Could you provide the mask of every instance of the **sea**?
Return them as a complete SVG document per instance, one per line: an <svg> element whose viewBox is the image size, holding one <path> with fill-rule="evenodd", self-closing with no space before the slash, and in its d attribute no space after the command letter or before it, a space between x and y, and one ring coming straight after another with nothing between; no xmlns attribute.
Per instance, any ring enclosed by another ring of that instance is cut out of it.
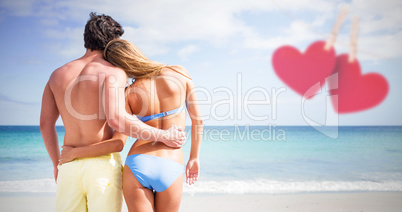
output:
<svg viewBox="0 0 402 212"><path fill-rule="evenodd" d="M194 185L184 185L184 194L278 194L324 192L359 192L382 191L402 191L402 126L347 126L333 127L336 132L336 136L328 136L321 130L311 126L261 126L205 126L200 153L200 176L198 182ZM56 185L53 178L53 167L45 147L40 133L39 126L0 126L0 194L22 193L41 194L53 194L56 190ZM183 148L185 158L188 159L191 145L191 132L188 126L186 130L188 138ZM136 140L130 137L121 153L124 162L129 149ZM61 147L65 131L63 126L56 126Z"/></svg>

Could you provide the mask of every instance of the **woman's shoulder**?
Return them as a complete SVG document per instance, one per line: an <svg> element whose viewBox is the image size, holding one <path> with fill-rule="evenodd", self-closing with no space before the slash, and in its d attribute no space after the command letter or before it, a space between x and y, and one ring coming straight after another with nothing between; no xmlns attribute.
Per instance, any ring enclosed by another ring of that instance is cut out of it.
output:
<svg viewBox="0 0 402 212"><path fill-rule="evenodd" d="M170 73L179 74L191 80L191 77L188 71L187 70L187 69L180 65L175 65L171 66L167 66L163 69L163 73Z"/></svg>

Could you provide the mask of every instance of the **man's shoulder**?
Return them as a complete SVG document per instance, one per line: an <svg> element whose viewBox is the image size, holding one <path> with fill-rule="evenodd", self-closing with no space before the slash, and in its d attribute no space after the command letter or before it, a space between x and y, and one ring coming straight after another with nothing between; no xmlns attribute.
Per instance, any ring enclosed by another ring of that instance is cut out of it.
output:
<svg viewBox="0 0 402 212"><path fill-rule="evenodd" d="M112 65L108 62L104 60L96 60L86 63L82 64L80 60L76 60L69 62L58 68L52 73L50 77L49 82L54 81L61 81L66 78L70 79L71 78L77 77L81 75L97 75L102 74L106 75L106 77L110 76L114 76L119 78L122 77L126 77L125 72L121 69Z"/></svg>
<svg viewBox="0 0 402 212"><path fill-rule="evenodd" d="M121 69L112 65L113 64L107 63L92 62L85 67L87 73L94 73L105 74L106 77L113 76L119 78L124 78L127 76L125 72Z"/></svg>
<svg viewBox="0 0 402 212"><path fill-rule="evenodd" d="M49 79L49 81L59 80L62 77L66 74L68 70L72 68L73 64L72 64L73 62L74 61L67 63L60 67L54 70L51 75Z"/></svg>

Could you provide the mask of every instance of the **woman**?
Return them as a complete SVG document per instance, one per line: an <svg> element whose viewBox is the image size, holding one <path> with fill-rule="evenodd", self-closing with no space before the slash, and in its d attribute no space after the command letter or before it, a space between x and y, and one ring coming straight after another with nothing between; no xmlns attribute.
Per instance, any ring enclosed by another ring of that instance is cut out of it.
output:
<svg viewBox="0 0 402 212"><path fill-rule="evenodd" d="M173 124L185 128L185 110L186 106L192 122L191 145L190 157L186 167L186 182L191 185L198 180L199 172L199 153L203 127L200 112L196 100L196 95L191 92L194 86L188 72L181 66L167 66L148 59L134 44L122 39L115 39L108 44L104 52L105 59L114 65L123 69L127 75L136 80L126 90L127 111L130 111L148 125L161 129L168 129ZM137 140L129 151L123 171L123 193L129 211L178 211L181 201L183 181L184 160L181 148L175 149L158 142L146 140Z"/></svg>

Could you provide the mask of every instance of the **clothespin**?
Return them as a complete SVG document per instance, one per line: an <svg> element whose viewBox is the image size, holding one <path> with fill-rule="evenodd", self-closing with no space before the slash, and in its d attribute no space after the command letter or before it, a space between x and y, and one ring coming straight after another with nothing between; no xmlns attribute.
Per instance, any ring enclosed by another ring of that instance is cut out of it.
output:
<svg viewBox="0 0 402 212"><path fill-rule="evenodd" d="M326 43L324 50L328 51L334 44L336 40L336 38L340 28L345 20L348 12L348 10L345 6L340 12L336 21L331 32L331 34Z"/></svg>
<svg viewBox="0 0 402 212"><path fill-rule="evenodd" d="M358 34L359 18L355 16L352 21L350 39L350 50L348 59L349 63L353 63L355 60L357 52L357 40Z"/></svg>

